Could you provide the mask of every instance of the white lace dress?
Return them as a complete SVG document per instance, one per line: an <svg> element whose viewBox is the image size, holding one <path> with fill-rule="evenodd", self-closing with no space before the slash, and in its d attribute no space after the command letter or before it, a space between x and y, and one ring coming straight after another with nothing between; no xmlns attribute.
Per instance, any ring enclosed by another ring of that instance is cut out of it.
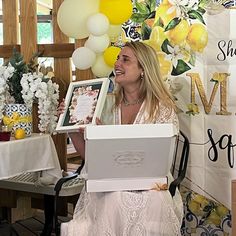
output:
<svg viewBox="0 0 236 236"><path fill-rule="evenodd" d="M173 199L168 191L158 191L154 190L146 191L129 191L117 192L95 193L88 193L83 190L75 209L73 219L67 223L63 223L61 226L61 236L171 236L180 235L180 230L183 214L183 205L181 197L178 191L176 193ZM174 112L169 116L170 111L161 105L161 115L154 123L173 123L178 126L178 120ZM120 109L116 109L114 117L115 124L120 124L121 120L121 113ZM139 112L134 123L138 124L143 122L145 116Z"/></svg>

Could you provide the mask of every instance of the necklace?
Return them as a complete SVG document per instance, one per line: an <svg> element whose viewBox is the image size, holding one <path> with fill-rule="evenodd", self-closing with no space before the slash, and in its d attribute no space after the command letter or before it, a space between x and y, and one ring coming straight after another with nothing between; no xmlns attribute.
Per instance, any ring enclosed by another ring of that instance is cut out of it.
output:
<svg viewBox="0 0 236 236"><path fill-rule="evenodd" d="M125 106L127 106L134 105L142 103L143 99L141 98L138 99L131 102L127 101L128 100L124 97L123 96L123 101Z"/></svg>

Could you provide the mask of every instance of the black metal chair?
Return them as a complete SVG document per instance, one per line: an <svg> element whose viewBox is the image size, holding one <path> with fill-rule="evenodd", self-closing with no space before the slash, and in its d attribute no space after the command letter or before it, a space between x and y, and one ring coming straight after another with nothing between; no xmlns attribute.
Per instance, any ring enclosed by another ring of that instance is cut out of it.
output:
<svg viewBox="0 0 236 236"><path fill-rule="evenodd" d="M169 190L172 197L176 194L176 190L185 177L186 173L189 156L189 141L186 135L181 131L177 137L175 150L174 157L172 165L172 171L171 171L173 176L176 169L176 165L178 164L177 177L170 183ZM59 194L64 183L74 178L78 177L79 174L85 162L84 163L84 159L81 165L78 169L72 176L68 176L60 179L55 186L54 191L55 189L55 198L52 196L45 196L45 227L42 236L46 236L50 235L51 232L53 227L52 222L53 217L54 219L54 226L56 234L56 235L60 235L60 225L58 222L57 209L57 205ZM50 209L53 205L55 207L51 210ZM177 164L177 159L179 159L179 161ZM46 209L50 210L48 213ZM50 231L47 233L48 229Z"/></svg>
<svg viewBox="0 0 236 236"><path fill-rule="evenodd" d="M177 162L178 157L180 157L179 161L178 165L179 164L177 172L177 177L170 183L169 190L172 197L175 195L176 190L185 177L188 163L189 155L189 141L186 135L181 131L180 131L179 135L177 138L176 142L176 146L174 158L172 166L172 172L171 170L173 177L175 174ZM180 151L180 147L182 144L182 148Z"/></svg>
<svg viewBox="0 0 236 236"><path fill-rule="evenodd" d="M44 228L41 234L43 236L50 236L54 228L56 235L59 235L59 226L57 214L58 198L63 197L74 196L80 194L81 191L84 185L84 181L79 176L81 170L84 164L83 161L81 166L71 175L69 175L58 180L58 182L54 185L46 185L48 186L37 185L37 178L34 173L28 172L30 173L25 173L12 177L8 179L0 180L0 188L26 192L44 194L44 211L45 219Z"/></svg>
<svg viewBox="0 0 236 236"><path fill-rule="evenodd" d="M58 221L58 211L57 213L58 205L58 199L60 195L61 190L62 190L64 185L71 182L72 186L74 181L79 178L80 173L85 163L83 159L81 164L75 172L71 175L66 176L60 179L59 179L54 188L55 195L44 195L44 209L45 221L43 230L41 234L41 236L50 236L54 228L56 236L60 236L60 225ZM79 193L78 190L74 192L76 194L80 193L82 184L81 184Z"/></svg>
<svg viewBox="0 0 236 236"><path fill-rule="evenodd" d="M185 177L186 173L189 156L189 141L186 135L181 131L177 137L173 163L172 164L172 171L171 171L173 176L176 169L176 165L178 164L177 177L170 183L169 190L172 197L175 195L176 190ZM74 175L60 179L55 186L54 191L55 189L55 199L51 199L52 203L51 201L50 207L54 204L54 217L55 221L54 224L56 231L56 235L59 235L60 226L58 222L57 215L57 200L61 189L64 183L69 180L78 176L84 164L84 160L81 165ZM45 223L45 229L50 228L52 227L48 227ZM49 234L41 234L44 236L51 235ZM51 219L53 218L53 214L50 218ZM177 159L179 159L179 161L177 164ZM46 216L45 214L45 218L46 220ZM50 203L49 200L48 203ZM53 196L48 196L51 197ZM46 210L45 213L46 215Z"/></svg>
<svg viewBox="0 0 236 236"><path fill-rule="evenodd" d="M15 190L22 191L39 193L44 194L44 207L45 221L44 228L40 236L50 236L54 228L55 235L60 236L60 225L58 221L58 216L57 211L58 207L58 198L65 196L72 196L80 193L84 185L84 181L80 179L79 174L84 164L84 160L79 168L71 175L59 179L57 183L53 186L35 186L35 182L38 181L32 173L26 173L4 180L0 180L0 188L10 189ZM181 130L177 139L172 171L172 175L174 176L174 172L176 168L176 163L179 156L180 156L179 166L178 170L178 174L176 178L170 183L169 190L172 197L175 195L176 190L185 177L186 173L189 154L189 141L187 137ZM181 150L180 145L183 145Z"/></svg>

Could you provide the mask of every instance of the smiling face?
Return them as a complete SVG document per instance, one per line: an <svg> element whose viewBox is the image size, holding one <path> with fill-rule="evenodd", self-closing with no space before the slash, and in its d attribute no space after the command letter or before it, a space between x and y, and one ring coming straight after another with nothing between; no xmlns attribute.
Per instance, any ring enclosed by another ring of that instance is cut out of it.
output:
<svg viewBox="0 0 236 236"><path fill-rule="evenodd" d="M119 55L115 64L115 75L116 75L115 79L116 83L120 84L120 86L127 86L132 85L132 86L136 84L139 85L140 83L140 76L142 72L142 68L141 68L135 55L132 50L128 47L127 46L123 48L119 54Z"/></svg>

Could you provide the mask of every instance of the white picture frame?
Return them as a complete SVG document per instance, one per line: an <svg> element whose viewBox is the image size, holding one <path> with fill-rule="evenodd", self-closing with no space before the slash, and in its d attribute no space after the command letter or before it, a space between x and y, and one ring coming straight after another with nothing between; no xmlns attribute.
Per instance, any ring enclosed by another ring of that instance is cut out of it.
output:
<svg viewBox="0 0 236 236"><path fill-rule="evenodd" d="M85 80L81 81L71 82L68 89L65 100L65 109L64 113L60 115L57 125L56 130L57 132L62 133L70 132L78 130L80 127L84 127L88 125L96 125L96 117L100 118L101 114L105 101L108 90L109 84L109 78L99 78L97 79Z"/></svg>

